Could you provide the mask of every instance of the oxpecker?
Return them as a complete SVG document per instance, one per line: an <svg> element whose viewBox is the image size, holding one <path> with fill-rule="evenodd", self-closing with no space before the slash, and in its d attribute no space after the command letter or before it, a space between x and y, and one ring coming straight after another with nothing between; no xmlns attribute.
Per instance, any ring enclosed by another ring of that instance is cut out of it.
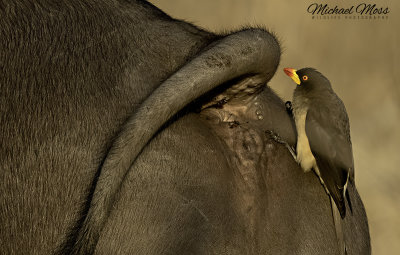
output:
<svg viewBox="0 0 400 255"><path fill-rule="evenodd" d="M317 174L328 195L333 199L332 207L338 238L342 237L342 231L338 224L340 217L335 218L335 212L334 203L336 205L341 217L344 218L346 214L345 197L347 198L350 210L351 205L347 189L347 183L353 181L353 170L354 166L353 161L352 146L350 136L350 129L348 116L344 105L340 98L335 94L329 81L326 77L316 70L312 68L305 68L297 70L290 68L285 68L284 71L297 85L293 93L292 108L297 133L296 156L296 160L305 172L312 170Z"/></svg>

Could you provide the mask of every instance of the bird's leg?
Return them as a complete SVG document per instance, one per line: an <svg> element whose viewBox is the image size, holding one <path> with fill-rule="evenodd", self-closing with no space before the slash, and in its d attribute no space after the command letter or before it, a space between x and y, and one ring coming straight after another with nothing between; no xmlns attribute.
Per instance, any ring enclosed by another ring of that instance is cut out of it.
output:
<svg viewBox="0 0 400 255"><path fill-rule="evenodd" d="M293 116L293 109L291 101L287 101L285 104L286 109L287 113L291 116Z"/></svg>
<svg viewBox="0 0 400 255"><path fill-rule="evenodd" d="M294 159L296 160L297 156L296 157L296 153L293 147L291 146L285 141L276 133L270 130L268 130L264 132L269 135L273 140L281 144L285 145L285 146L289 151Z"/></svg>
<svg viewBox="0 0 400 255"><path fill-rule="evenodd" d="M276 133L270 130L265 131L265 133L269 135L270 138L279 143L285 145L285 146L289 151L296 162L297 162L297 156L295 151L293 147L291 146L285 141ZM322 178L319 170L317 165L315 165L314 164L313 169L315 173L318 177L320 181L321 184L325 190L328 196L329 195L330 197L330 193Z"/></svg>

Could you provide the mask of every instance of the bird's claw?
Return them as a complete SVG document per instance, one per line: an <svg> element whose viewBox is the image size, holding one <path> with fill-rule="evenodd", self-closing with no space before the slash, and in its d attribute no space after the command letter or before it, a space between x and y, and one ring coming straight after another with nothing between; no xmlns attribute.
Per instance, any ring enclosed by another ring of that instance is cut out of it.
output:
<svg viewBox="0 0 400 255"><path fill-rule="evenodd" d="M276 133L270 130L266 130L268 131L265 131L269 136L270 137L275 141L281 144L285 145L285 146L289 151L294 159L297 161L297 156L295 151L293 147L291 146L285 141Z"/></svg>
<svg viewBox="0 0 400 255"><path fill-rule="evenodd" d="M286 142L276 133L270 130L266 130L268 131L265 131L273 140L281 144L285 144Z"/></svg>
<svg viewBox="0 0 400 255"><path fill-rule="evenodd" d="M291 101L287 101L285 104L286 109L287 113L291 116L293 115L293 109Z"/></svg>

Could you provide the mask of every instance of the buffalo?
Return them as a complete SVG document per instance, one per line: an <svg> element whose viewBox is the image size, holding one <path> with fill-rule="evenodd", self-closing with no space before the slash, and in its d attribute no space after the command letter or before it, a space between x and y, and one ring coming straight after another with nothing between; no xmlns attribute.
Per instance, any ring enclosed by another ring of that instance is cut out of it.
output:
<svg viewBox="0 0 400 255"><path fill-rule="evenodd" d="M0 250L2 254L339 254L329 198L313 173L304 174L280 139L291 145L295 144L295 129L282 101L267 85L277 69L281 53L280 46L273 33L261 28L247 28L224 34L217 34L203 30L189 23L174 19L146 1L134 0L53 1L49 0L1 2L0 79ZM343 221L347 254L370 254L370 241L366 212L353 183L348 188L351 194L352 210Z"/></svg>

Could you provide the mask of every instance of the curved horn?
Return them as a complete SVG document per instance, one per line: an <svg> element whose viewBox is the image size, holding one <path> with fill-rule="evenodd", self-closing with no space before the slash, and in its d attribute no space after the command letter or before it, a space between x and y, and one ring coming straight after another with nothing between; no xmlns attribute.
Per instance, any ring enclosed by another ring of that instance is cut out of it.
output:
<svg viewBox="0 0 400 255"><path fill-rule="evenodd" d="M151 94L128 120L113 144L104 162L101 167L101 171L94 191L88 212L75 240L72 254L89 254L93 253L101 231L105 224L114 201L115 196L128 171L142 150L160 128L167 121L190 102L223 83L246 74L258 75L266 82L273 76L279 63L280 57L280 47L275 37L263 29L248 29L227 36L216 42L209 48L202 52L165 81Z"/></svg>

